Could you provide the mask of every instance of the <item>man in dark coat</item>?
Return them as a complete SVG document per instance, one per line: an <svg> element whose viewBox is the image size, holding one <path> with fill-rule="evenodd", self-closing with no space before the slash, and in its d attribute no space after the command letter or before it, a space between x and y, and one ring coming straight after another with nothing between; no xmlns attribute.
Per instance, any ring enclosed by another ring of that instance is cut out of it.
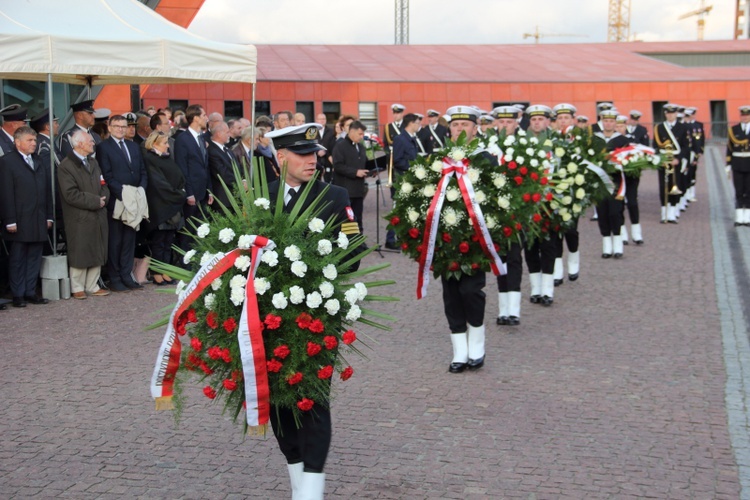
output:
<svg viewBox="0 0 750 500"><path fill-rule="evenodd" d="M95 148L94 138L79 129L70 136L70 143L73 149L60 164L57 177L67 238L67 255L70 274L72 296L76 299L82 300L87 298L87 293L95 297L106 296L111 292L100 288L98 284L102 266L106 263L108 251L108 225L106 205L109 199L109 189L103 181L102 172L96 159L91 157Z"/></svg>
<svg viewBox="0 0 750 500"><path fill-rule="evenodd" d="M95 123L95 111L93 107L94 100L86 100L71 105L70 107L73 112L73 116L75 122L72 128L68 129L65 133L60 136L59 149L63 158L73 150L70 144L70 136L78 129L83 130L91 134L94 139L96 146L102 142L101 137L95 132L90 129Z"/></svg>
<svg viewBox="0 0 750 500"><path fill-rule="evenodd" d="M3 156L0 162L0 215L3 237L12 242L9 258L9 277L14 307L25 307L27 302L44 305L48 301L36 295L36 287L40 269L44 242L47 240L47 231L52 225L53 220L49 169L42 166L36 153L36 132L28 126L22 126L15 131L14 138L16 150Z"/></svg>
<svg viewBox="0 0 750 500"><path fill-rule="evenodd" d="M316 405L315 410L303 414L298 426L290 409L275 407L271 409L271 423L280 448L287 461L294 497L304 492L307 498L322 500L325 484L324 467L330 445L332 428L330 409L323 405ZM285 211L291 210L301 192L316 173L316 152L322 150L322 146L318 143L320 124L310 123L299 126L293 126L271 132L266 135L273 139L279 164L286 164L286 178L269 183L269 194L272 206L276 205L277 196L284 196ZM305 204L311 203L326 187L325 200L327 206L318 217L325 221L334 218L341 231L351 238L360 233L348 201L348 197L345 189L316 180L312 186Z"/></svg>
<svg viewBox="0 0 750 500"><path fill-rule="evenodd" d="M208 156L209 168L211 179L211 190L216 200L221 202L226 207L230 208L229 199L222 181L231 192L236 182L233 168L234 156L230 149L226 146L229 136L229 128L226 122L220 122L214 126L211 132L211 139L208 145ZM214 203L214 208L220 210L219 205Z"/></svg>
<svg viewBox="0 0 750 500"><path fill-rule="evenodd" d="M327 150L317 152L318 168L321 172L321 179L327 182L331 182L333 177L332 154L336 140L336 135L334 129L327 125L327 116L323 113L319 113L316 118L316 122L324 127L320 133L319 143Z"/></svg>
<svg viewBox="0 0 750 500"><path fill-rule="evenodd" d="M108 273L110 280L110 290L118 292L126 292L143 288L132 276L135 255L136 237L136 230L121 221L112 218L116 200L122 201L123 186L147 187L147 174L140 147L133 142L124 139L127 127L127 119L121 115L115 115L110 118L109 128L111 136L96 147L97 159L111 194L107 207L109 227L108 250Z"/></svg>
<svg viewBox="0 0 750 500"><path fill-rule="evenodd" d="M369 174L366 165L367 159L365 146L363 140L366 126L360 122L355 120L351 123L346 137L336 143L333 152L333 167L334 171L333 184L345 188L348 192L354 214L358 222L360 232L363 232L362 218L363 214L363 200L368 188L365 179Z"/></svg>

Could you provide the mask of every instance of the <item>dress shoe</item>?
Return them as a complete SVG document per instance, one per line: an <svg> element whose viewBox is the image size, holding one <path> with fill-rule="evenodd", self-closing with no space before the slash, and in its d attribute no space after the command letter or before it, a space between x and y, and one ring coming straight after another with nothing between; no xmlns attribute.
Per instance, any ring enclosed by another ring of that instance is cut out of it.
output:
<svg viewBox="0 0 750 500"><path fill-rule="evenodd" d="M140 284L134 281L125 281L124 283L125 287L126 287L132 290L142 290L144 289L143 285Z"/></svg>
<svg viewBox="0 0 750 500"><path fill-rule="evenodd" d="M629 245L629 241L627 240L623 240L623 245Z"/></svg>
<svg viewBox="0 0 750 500"><path fill-rule="evenodd" d="M449 372L452 373L460 373L464 371L467 367L467 363L452 362L449 366Z"/></svg>
<svg viewBox="0 0 750 500"><path fill-rule="evenodd" d="M98 297L108 296L110 295L110 291L109 290L101 289L100 287L100 289L90 294L91 296Z"/></svg>
<svg viewBox="0 0 750 500"><path fill-rule="evenodd" d="M644 244L644 241L642 240L636 240L635 243L636 245L640 245L639 246Z"/></svg>
<svg viewBox="0 0 750 500"><path fill-rule="evenodd" d="M607 259L612 257L612 254L603 253L602 256L603 259Z"/></svg>
<svg viewBox="0 0 750 500"><path fill-rule="evenodd" d="M665 219L661 219L660 222L662 224L666 224L667 222L667 220Z"/></svg>
<svg viewBox="0 0 750 500"><path fill-rule="evenodd" d="M623 257L623 254L621 253L614 253L613 257L616 259L619 259Z"/></svg>
<svg viewBox="0 0 750 500"><path fill-rule="evenodd" d="M24 299L27 302L33 304L46 304L50 301L48 299L35 295L31 296L25 296Z"/></svg>
<svg viewBox="0 0 750 500"><path fill-rule="evenodd" d="M598 220L598 216L596 215L593 216L589 219L592 221L596 221Z"/></svg>
<svg viewBox="0 0 750 500"><path fill-rule="evenodd" d="M550 306L552 305L554 301L553 298L545 295L541 299L541 304L544 306Z"/></svg>
<svg viewBox="0 0 750 500"><path fill-rule="evenodd" d="M555 279L554 282L554 286L556 287L561 285L565 281L562 279Z"/></svg>
<svg viewBox="0 0 750 500"><path fill-rule="evenodd" d="M85 292L81 291L79 292L73 292L72 295L73 298L79 300L83 300L87 299L87 296Z"/></svg>
<svg viewBox="0 0 750 500"><path fill-rule="evenodd" d="M109 288L112 292L130 292L131 290L123 284L119 282L111 282Z"/></svg>
<svg viewBox="0 0 750 500"><path fill-rule="evenodd" d="M499 316L496 321L497 325L508 325L509 318L506 316Z"/></svg>
<svg viewBox="0 0 750 500"><path fill-rule="evenodd" d="M13 306L19 308L26 307L27 304L26 304L25 300L21 297L13 297L12 302Z"/></svg>
<svg viewBox="0 0 750 500"><path fill-rule="evenodd" d="M480 368L484 365L485 356L482 356L482 357L476 360L469 359L468 363L467 364L467 368L470 370L475 370Z"/></svg>
<svg viewBox="0 0 750 500"><path fill-rule="evenodd" d="M668 220L667 222L670 224L678 224L678 221L676 220Z"/></svg>
<svg viewBox="0 0 750 500"><path fill-rule="evenodd" d="M506 323L510 326L516 326L520 325L520 318L516 316L509 316L508 319L508 323Z"/></svg>
<svg viewBox="0 0 750 500"><path fill-rule="evenodd" d="M530 302L536 304L540 302L541 300L541 296L539 295L534 295L530 296Z"/></svg>
<svg viewBox="0 0 750 500"><path fill-rule="evenodd" d="M568 279L569 277L569 281L576 281L578 279L579 275L578 273L574 274L569 274Z"/></svg>
<svg viewBox="0 0 750 500"><path fill-rule="evenodd" d="M401 246L394 242L386 242L384 246L385 246L385 248L393 250L399 250Z"/></svg>

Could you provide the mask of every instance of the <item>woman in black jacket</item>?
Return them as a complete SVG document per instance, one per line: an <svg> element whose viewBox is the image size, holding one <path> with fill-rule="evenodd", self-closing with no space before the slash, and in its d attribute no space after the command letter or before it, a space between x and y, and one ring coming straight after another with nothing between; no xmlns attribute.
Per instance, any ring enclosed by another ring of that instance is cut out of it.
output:
<svg viewBox="0 0 750 500"><path fill-rule="evenodd" d="M144 157L148 178L146 194L149 208L149 222L147 226L147 237L152 259L171 264L171 248L175 238L176 232L184 226L182 207L186 199L185 186L185 180L181 170L169 154L169 147L168 136L162 132L156 131L151 133L144 143ZM157 274L153 276L155 285L170 284L173 280L167 275Z"/></svg>

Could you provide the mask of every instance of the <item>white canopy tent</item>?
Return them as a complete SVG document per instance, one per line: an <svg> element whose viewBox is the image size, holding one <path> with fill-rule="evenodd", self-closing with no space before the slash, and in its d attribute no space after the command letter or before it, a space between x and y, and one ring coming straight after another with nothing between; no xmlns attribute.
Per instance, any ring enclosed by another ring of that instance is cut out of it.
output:
<svg viewBox="0 0 750 500"><path fill-rule="evenodd" d="M238 45L214 42L191 33L167 20L136 0L5 0L0 9L0 78L7 79L46 81L51 121L53 112L52 82L88 85L156 83L229 82L251 83L253 87L251 109L253 124L257 57L256 47L249 45ZM54 155L51 155L51 171L54 172ZM52 244L55 255L57 244Z"/></svg>

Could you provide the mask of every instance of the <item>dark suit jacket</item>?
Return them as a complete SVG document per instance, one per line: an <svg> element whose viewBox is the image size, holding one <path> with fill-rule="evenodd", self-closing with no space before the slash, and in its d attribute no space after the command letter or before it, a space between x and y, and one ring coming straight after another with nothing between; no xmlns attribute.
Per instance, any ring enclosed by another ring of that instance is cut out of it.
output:
<svg viewBox="0 0 750 500"><path fill-rule="evenodd" d="M450 132L448 128L441 125L437 124L434 131L434 136L429 125L422 128L417 134L423 145L427 154L430 154L434 151L444 147L446 139L450 137ZM436 134L438 139L434 138Z"/></svg>
<svg viewBox="0 0 750 500"><path fill-rule="evenodd" d="M337 142L333 151L333 167L334 171L333 184L343 187L347 190L350 198L363 198L367 189L365 179L355 176L358 169L366 169L367 156L365 147L363 143L358 144L357 147L348 138L344 138Z"/></svg>
<svg viewBox="0 0 750 500"><path fill-rule="evenodd" d="M32 155L35 166L33 170L26 162L21 154L15 150L0 158L0 215L3 238L10 241L31 242L40 242L47 241L47 220L53 220L51 197L51 183L49 175L49 168L44 168L36 154ZM17 224L17 233L7 233L6 225Z"/></svg>
<svg viewBox="0 0 750 500"><path fill-rule="evenodd" d="M227 207L229 206L229 198L221 182L222 179L229 189L233 190L236 183L233 167L234 155L230 150L226 150L212 141L208 146L208 154L209 170L211 178L211 191L216 198Z"/></svg>
<svg viewBox="0 0 750 500"><path fill-rule="evenodd" d="M643 126L639 124L635 126L634 131L630 134L633 138L634 142L646 146L650 146L650 140L648 130Z"/></svg>
<svg viewBox="0 0 750 500"><path fill-rule="evenodd" d="M175 146L174 157L176 162L182 171L185 178L185 188L187 197L194 196L197 203L201 202L206 198L209 182L208 155L203 155L196 140L191 132L187 130L183 133L180 133L175 139Z"/></svg>
<svg viewBox="0 0 750 500"><path fill-rule="evenodd" d="M15 145L13 139L9 138L7 134L4 130L0 130L0 156L7 154L16 150Z"/></svg>
<svg viewBox="0 0 750 500"><path fill-rule="evenodd" d="M395 137L392 148L393 162L394 169L405 173L409 168L409 162L417 158L418 152L418 147L415 138L413 138L407 133L405 132Z"/></svg>
<svg viewBox="0 0 750 500"><path fill-rule="evenodd" d="M96 147L96 158L111 194L108 204L108 211L113 212L116 200L122 200L122 192L123 186L127 185L146 188L148 180L146 168L142 157L141 148L132 141L124 140L125 145L130 156L130 163L114 138L110 137Z"/></svg>

